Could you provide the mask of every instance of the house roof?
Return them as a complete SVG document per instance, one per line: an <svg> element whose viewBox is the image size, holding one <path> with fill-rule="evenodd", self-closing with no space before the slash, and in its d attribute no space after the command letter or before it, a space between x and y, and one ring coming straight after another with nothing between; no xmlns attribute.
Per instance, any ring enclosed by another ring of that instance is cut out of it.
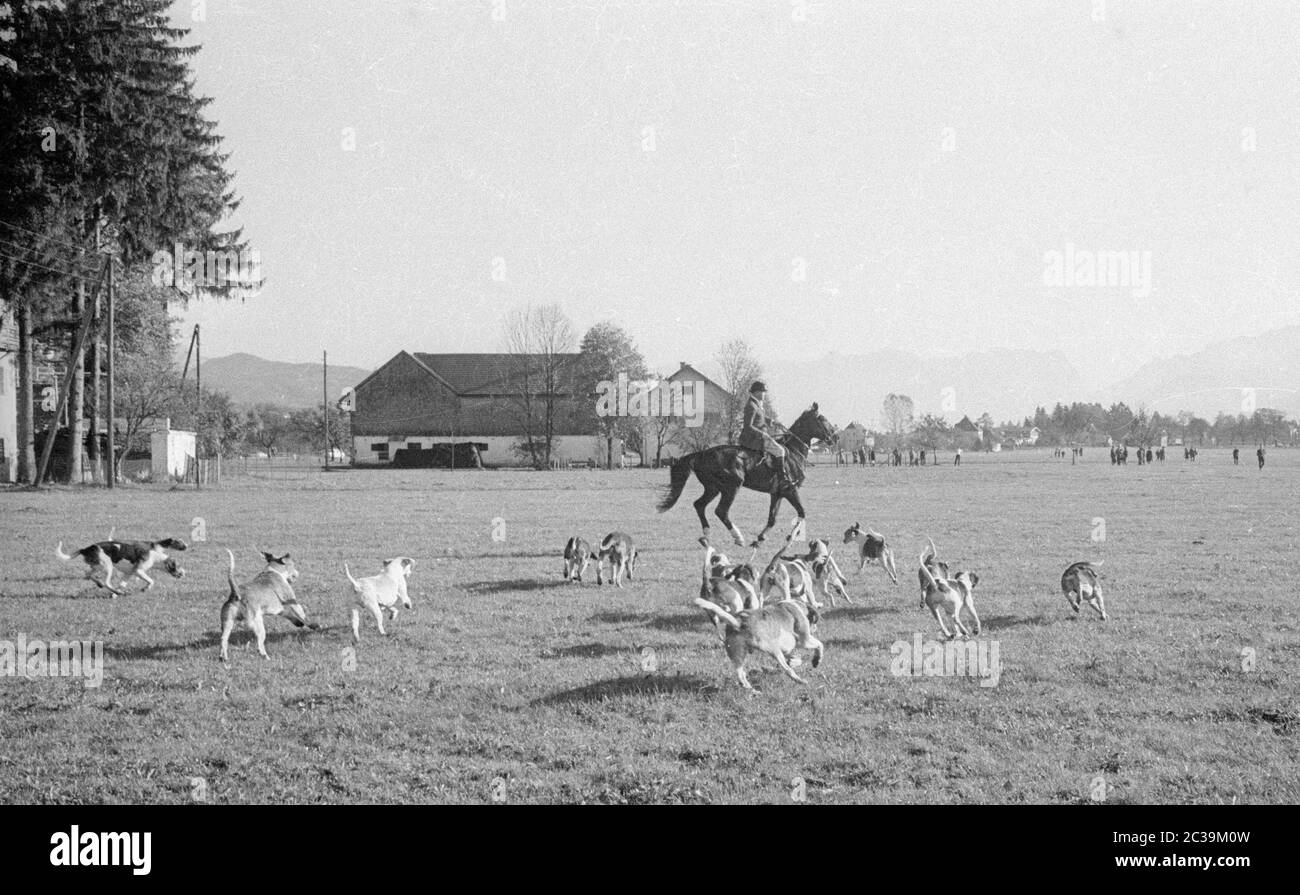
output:
<svg viewBox="0 0 1300 895"><path fill-rule="evenodd" d="M542 354L520 355L505 353L467 353L437 354L416 352L412 354L419 363L445 382L458 396L495 394L510 389L510 383L525 372L537 373L544 369L547 356ZM580 355L572 352L556 355L564 365L574 363Z"/></svg>
<svg viewBox="0 0 1300 895"><path fill-rule="evenodd" d="M707 385L727 394L727 390L699 371L687 362L680 362L680 366L678 370L665 378L669 381L680 381L684 380L693 381L702 381Z"/></svg>
<svg viewBox="0 0 1300 895"><path fill-rule="evenodd" d="M954 427L955 429L968 432L973 432L977 430L976 426L972 422L968 416L964 416Z"/></svg>

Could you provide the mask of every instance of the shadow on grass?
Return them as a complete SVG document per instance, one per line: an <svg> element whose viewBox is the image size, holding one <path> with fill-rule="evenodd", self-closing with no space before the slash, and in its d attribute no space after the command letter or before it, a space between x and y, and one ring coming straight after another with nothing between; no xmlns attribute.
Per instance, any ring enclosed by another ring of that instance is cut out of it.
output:
<svg viewBox="0 0 1300 895"><path fill-rule="evenodd" d="M545 650L540 654L541 658L599 658L620 653L635 655L634 651L627 646L613 646L601 643L590 643Z"/></svg>
<svg viewBox="0 0 1300 895"><path fill-rule="evenodd" d="M888 607L876 606L853 605L833 608L825 607L821 611L823 618L832 621L842 619L868 619L876 616L895 613L896 609Z"/></svg>
<svg viewBox="0 0 1300 895"><path fill-rule="evenodd" d="M998 629L1022 626L1044 626L1055 623L1056 619L1040 614L1033 616L1024 616L1002 615L987 617L981 615L981 621L984 629Z"/></svg>
<svg viewBox="0 0 1300 895"><path fill-rule="evenodd" d="M219 650L221 638L219 632L210 632L199 639L186 643L149 644L128 646L105 646L105 655L116 660L134 660L163 658L179 652L210 649ZM268 631L265 642L268 648L287 641L296 641L311 635L328 635L329 629L323 627L319 630L299 629L280 631ZM247 648L256 653L256 638L252 632L235 631L231 636L230 647L232 651Z"/></svg>
<svg viewBox="0 0 1300 895"><path fill-rule="evenodd" d="M464 586L467 591L474 594L492 594L516 591L531 591L574 586L569 582L559 578L553 579L519 578L518 579L482 581L470 583Z"/></svg>
<svg viewBox="0 0 1300 895"><path fill-rule="evenodd" d="M627 676L605 680L552 694L532 701L530 706L547 706L592 703L597 703L622 697L639 697L669 695L712 695L719 691L717 683L695 675L679 675L670 676L656 675Z"/></svg>

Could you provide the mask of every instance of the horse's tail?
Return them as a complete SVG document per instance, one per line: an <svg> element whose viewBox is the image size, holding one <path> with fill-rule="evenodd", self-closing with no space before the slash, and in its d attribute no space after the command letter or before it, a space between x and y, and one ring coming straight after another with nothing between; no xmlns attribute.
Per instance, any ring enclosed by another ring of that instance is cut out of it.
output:
<svg viewBox="0 0 1300 895"><path fill-rule="evenodd" d="M687 483L694 468L694 464L697 454L693 453L679 458L672 463L670 475L670 482L663 497L658 504L658 510L661 514L672 508L680 497Z"/></svg>

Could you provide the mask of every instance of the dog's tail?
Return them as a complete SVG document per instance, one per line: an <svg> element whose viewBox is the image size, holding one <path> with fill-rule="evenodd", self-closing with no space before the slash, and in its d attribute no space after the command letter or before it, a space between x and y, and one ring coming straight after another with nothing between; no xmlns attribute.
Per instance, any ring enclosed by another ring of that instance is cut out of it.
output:
<svg viewBox="0 0 1300 895"><path fill-rule="evenodd" d="M234 576L235 560L232 552L227 548L229 558L228 583L230 590L230 596L237 600L241 600L242 596L239 592Z"/></svg>
<svg viewBox="0 0 1300 895"><path fill-rule="evenodd" d="M58 545L56 548L56 556L63 561L68 561L73 558L74 554L68 554L63 550L62 541L59 541Z"/></svg>
<svg viewBox="0 0 1300 895"><path fill-rule="evenodd" d="M948 590L947 582L935 578L926 563L927 558L927 554L923 553L920 558L920 573L927 579L929 588L936 588L940 590Z"/></svg>
<svg viewBox="0 0 1300 895"><path fill-rule="evenodd" d="M697 454L693 453L679 458L673 462L670 472L670 481L666 488L665 493L659 502L657 508L660 513L665 512L673 507L681 495L687 483L694 468L694 464Z"/></svg>
<svg viewBox="0 0 1300 895"><path fill-rule="evenodd" d="M741 622L734 616L721 607L707 600L697 597L693 601L696 605L705 610L712 613L716 616L729 627L735 630L740 630L741 626Z"/></svg>
<svg viewBox="0 0 1300 895"><path fill-rule="evenodd" d="M937 549L934 544L933 540L927 535L927 541L929 546L930 556L937 559Z"/></svg>
<svg viewBox="0 0 1300 895"><path fill-rule="evenodd" d="M347 563L345 561L345 574L348 578L353 588L356 593L361 593L362 589L359 583L350 573Z"/></svg>

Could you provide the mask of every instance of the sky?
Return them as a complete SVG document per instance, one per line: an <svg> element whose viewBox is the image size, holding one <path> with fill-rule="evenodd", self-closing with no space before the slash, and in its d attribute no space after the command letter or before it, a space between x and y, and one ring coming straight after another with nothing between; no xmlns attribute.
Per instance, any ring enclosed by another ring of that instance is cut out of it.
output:
<svg viewBox="0 0 1300 895"><path fill-rule="evenodd" d="M560 303L579 334L602 319L625 326L653 367L669 373L685 360L708 372L719 344L743 337L763 362L902 349L939 355L1003 348L1063 351L1093 385L1120 379L1147 361L1300 322L1296 270L1300 255L1300 7L1286 3L1062 2L431 2L427 0L183 0L173 8L175 24L191 29L197 92L210 97L242 204L234 218L260 256L266 286L244 302L194 301L183 314L184 328L201 323L206 357L244 351L272 359L377 366L399 351L501 351L505 314L526 304ZM1123 252L1136 266L1088 284L1094 252ZM1082 266L1052 281L1052 258Z"/></svg>

